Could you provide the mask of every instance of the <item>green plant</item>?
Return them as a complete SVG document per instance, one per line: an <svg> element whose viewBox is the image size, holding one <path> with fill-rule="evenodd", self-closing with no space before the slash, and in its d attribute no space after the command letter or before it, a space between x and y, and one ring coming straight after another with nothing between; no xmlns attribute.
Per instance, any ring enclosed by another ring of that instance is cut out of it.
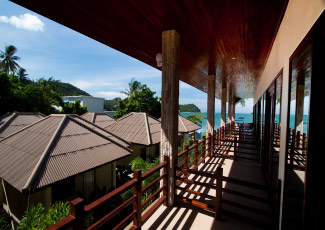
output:
<svg viewBox="0 0 325 230"><path fill-rule="evenodd" d="M5 217L2 215L1 210L0 213L0 230L9 230L11 229L10 225L7 221Z"/></svg>
<svg viewBox="0 0 325 230"><path fill-rule="evenodd" d="M61 202L57 202L51 206L48 210L47 213L43 205L39 203L35 206L32 205L25 213L25 214L21 220L21 222L17 229L19 230L28 229L44 229L57 222L64 218L70 214L70 206L68 202L65 203Z"/></svg>
<svg viewBox="0 0 325 230"><path fill-rule="evenodd" d="M133 160L130 162L131 170L140 169L141 169L142 174L143 173L154 167L160 163L160 159L159 158L155 158L152 162L148 162L139 157L138 157ZM158 183L152 187L142 194L142 202L143 202L155 192L159 187L159 183ZM143 188L159 177L160 172L159 171L154 173L146 179L142 181L142 188ZM130 198L133 194L133 191L134 190L130 189L122 194L121 193L121 198L123 202L124 202Z"/></svg>

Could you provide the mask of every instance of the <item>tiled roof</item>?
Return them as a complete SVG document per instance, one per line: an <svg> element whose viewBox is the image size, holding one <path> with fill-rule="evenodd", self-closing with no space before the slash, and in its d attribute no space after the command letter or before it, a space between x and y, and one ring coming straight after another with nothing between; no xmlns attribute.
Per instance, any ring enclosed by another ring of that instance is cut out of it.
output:
<svg viewBox="0 0 325 230"><path fill-rule="evenodd" d="M45 117L45 115L41 113L28 113L24 112L10 113L8 112L0 117L0 140L6 137L35 122Z"/></svg>
<svg viewBox="0 0 325 230"><path fill-rule="evenodd" d="M77 120L83 124L107 137L111 138L114 141L123 146L128 148L129 147L131 143L120 137L101 127L93 123L88 120L84 119L84 117L73 114L74 115L69 115L74 117L73 118Z"/></svg>
<svg viewBox="0 0 325 230"><path fill-rule="evenodd" d="M106 113L92 112L88 112L80 116L87 120L103 128L104 128L110 125L115 122L115 119L114 119L107 114Z"/></svg>
<svg viewBox="0 0 325 230"><path fill-rule="evenodd" d="M182 133L186 133L195 131L196 130L201 129L202 127L193 122L186 118L181 115L179 115L178 118L179 118L178 127L178 131Z"/></svg>
<svg viewBox="0 0 325 230"><path fill-rule="evenodd" d="M201 129L202 127L193 122L186 118L181 115L178 115L178 132L183 133L187 133L192 132L196 130ZM159 118L159 121L161 121L161 118Z"/></svg>
<svg viewBox="0 0 325 230"><path fill-rule="evenodd" d="M107 130L124 139L132 143L136 144L147 145L151 145L159 143L161 140L161 125L160 121L145 113L133 112L118 119L117 121L106 128Z"/></svg>
<svg viewBox="0 0 325 230"><path fill-rule="evenodd" d="M14 187L20 191L34 190L46 186L91 169L104 165L108 163L130 155L131 150L113 140L113 138L108 137L99 131L88 126L72 115L51 115L22 129L18 132L0 141L0 176Z"/></svg>

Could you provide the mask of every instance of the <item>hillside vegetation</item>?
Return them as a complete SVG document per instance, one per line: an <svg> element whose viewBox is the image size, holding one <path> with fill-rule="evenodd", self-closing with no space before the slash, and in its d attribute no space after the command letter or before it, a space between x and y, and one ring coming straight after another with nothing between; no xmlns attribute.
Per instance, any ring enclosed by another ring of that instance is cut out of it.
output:
<svg viewBox="0 0 325 230"><path fill-rule="evenodd" d="M201 112L199 108L194 104L185 104L183 105L179 105L179 108L180 112Z"/></svg>

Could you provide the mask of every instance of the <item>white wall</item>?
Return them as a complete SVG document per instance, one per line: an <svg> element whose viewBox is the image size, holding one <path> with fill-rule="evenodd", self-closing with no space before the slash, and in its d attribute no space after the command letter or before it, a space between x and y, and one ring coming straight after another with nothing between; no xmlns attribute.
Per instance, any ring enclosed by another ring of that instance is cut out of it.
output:
<svg viewBox="0 0 325 230"><path fill-rule="evenodd" d="M283 69L283 81L281 106L281 138L280 147L279 170L278 176L283 182L284 178L285 162L285 155L287 119L289 74L289 60L294 51L299 45L310 30L313 25L325 9L325 0L290 0L287 7L285 14L267 61L266 65L257 87L254 97L254 102L255 104L274 80L278 73Z"/></svg>
<svg viewBox="0 0 325 230"><path fill-rule="evenodd" d="M86 105L88 110L88 112L103 112L104 110L104 98L96 98L84 97L83 100L83 105Z"/></svg>

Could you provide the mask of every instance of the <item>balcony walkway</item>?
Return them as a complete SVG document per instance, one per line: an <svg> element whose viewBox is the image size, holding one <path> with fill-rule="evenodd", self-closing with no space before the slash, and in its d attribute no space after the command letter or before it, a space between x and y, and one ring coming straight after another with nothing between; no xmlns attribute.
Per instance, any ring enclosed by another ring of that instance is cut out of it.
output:
<svg viewBox="0 0 325 230"><path fill-rule="evenodd" d="M222 207L222 220L218 221L214 219L214 213L192 205L179 202L174 207L170 208L162 206L153 214L143 226L142 229L239 229L269 229L273 228L273 224L272 211L269 202L267 193L265 189L258 188L258 189L227 182L223 182ZM205 164L201 164L197 170L214 174L219 166L223 168L223 176L254 183L264 187L264 180L261 168L258 161L258 154L252 136L246 135L237 136L239 141L237 146L237 157L236 161L228 157L221 156L217 156L217 153L221 153L233 155L233 147L220 147L216 148L213 157L205 159ZM182 183L181 187L188 188L208 195L215 196L217 190L195 185ZM177 195L214 205L212 200L182 191L178 190ZM188 177L197 181L208 183L215 184L216 180L192 174Z"/></svg>

